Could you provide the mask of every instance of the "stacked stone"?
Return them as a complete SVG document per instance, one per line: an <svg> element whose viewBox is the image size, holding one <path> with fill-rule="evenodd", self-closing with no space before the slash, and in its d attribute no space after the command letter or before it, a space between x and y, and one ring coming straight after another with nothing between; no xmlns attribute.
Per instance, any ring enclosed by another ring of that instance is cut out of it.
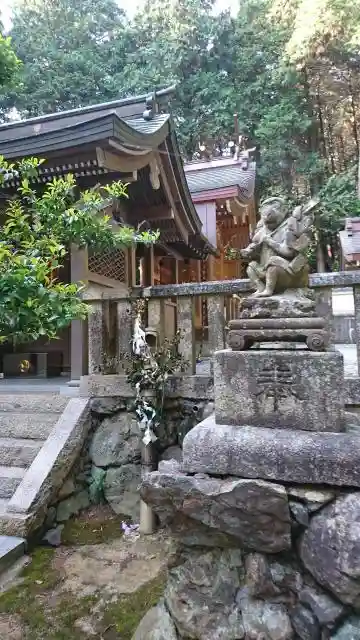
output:
<svg viewBox="0 0 360 640"><path fill-rule="evenodd" d="M215 414L192 429L184 439L182 464L166 462L142 481L141 496L156 512L160 520L179 540L180 550L170 569L163 601L143 619L132 640L360 640L360 428L356 418L345 413L343 402L343 363L340 353L281 348L243 351L228 350L216 352L214 362Z"/></svg>

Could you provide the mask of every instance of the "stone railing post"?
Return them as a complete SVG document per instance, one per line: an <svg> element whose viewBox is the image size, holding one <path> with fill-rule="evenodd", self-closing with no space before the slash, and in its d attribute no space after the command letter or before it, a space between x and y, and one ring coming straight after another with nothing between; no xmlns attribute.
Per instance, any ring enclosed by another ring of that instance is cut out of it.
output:
<svg viewBox="0 0 360 640"><path fill-rule="evenodd" d="M212 355L214 353L225 348L225 317L224 313L225 309L225 301L224 296L210 296L207 298L208 320L208 334L209 350Z"/></svg>
<svg viewBox="0 0 360 640"><path fill-rule="evenodd" d="M334 340L333 329L333 320L332 297L332 290L333 290L331 286L326 286L319 289L316 293L316 306L318 315L326 320L330 338L330 344L333 344Z"/></svg>
<svg viewBox="0 0 360 640"><path fill-rule="evenodd" d="M88 320L88 365L89 375L96 373L103 372L104 364L104 326L103 305L102 301L94 301L89 303L91 308Z"/></svg>
<svg viewBox="0 0 360 640"><path fill-rule="evenodd" d="M116 340L117 347L118 373L123 373L126 368L126 360L124 355L131 353L131 342L133 335L132 308L131 302L127 299L122 300L118 300L116 304L117 324L117 342Z"/></svg>
<svg viewBox="0 0 360 640"><path fill-rule="evenodd" d="M188 368L186 372L188 375L192 375L196 373L195 334L195 312L194 297L181 296L178 298L177 309L177 327L181 334L179 346L179 352L185 359L188 363Z"/></svg>
<svg viewBox="0 0 360 640"><path fill-rule="evenodd" d="M158 345L162 344L165 336L165 298L155 298L153 299L149 299L148 304L148 327L156 331L158 339Z"/></svg>
<svg viewBox="0 0 360 640"><path fill-rule="evenodd" d="M357 369L359 377L360 375L360 285L353 285L354 307L355 332L357 356Z"/></svg>

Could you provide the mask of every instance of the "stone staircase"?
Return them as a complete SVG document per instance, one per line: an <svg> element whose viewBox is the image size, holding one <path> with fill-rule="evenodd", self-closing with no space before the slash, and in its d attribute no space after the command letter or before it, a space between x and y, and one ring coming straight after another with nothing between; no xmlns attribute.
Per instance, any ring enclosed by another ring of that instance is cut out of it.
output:
<svg viewBox="0 0 360 640"><path fill-rule="evenodd" d="M8 534L13 527L15 535L20 516L7 512L8 504L25 475L26 472L37 455L60 417L69 401L68 397L45 392L40 394L28 393L0 393L0 534ZM20 555L24 552L25 542L22 538L5 535L0 535L0 573Z"/></svg>

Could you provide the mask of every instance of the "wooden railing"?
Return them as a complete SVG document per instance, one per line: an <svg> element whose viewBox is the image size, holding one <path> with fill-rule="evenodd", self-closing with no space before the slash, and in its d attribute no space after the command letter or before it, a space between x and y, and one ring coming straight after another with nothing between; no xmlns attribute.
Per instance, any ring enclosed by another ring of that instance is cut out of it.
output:
<svg viewBox="0 0 360 640"><path fill-rule="evenodd" d="M148 326L160 342L166 337L170 337L177 328L181 331L180 351L189 364L187 373L192 376L196 371L197 347L195 336L194 310L196 298L206 299L208 323L207 336L207 351L212 353L225 347L225 328L230 318L235 317L240 299L250 294L251 288L248 279L156 286L145 288L132 288L125 297L112 293L103 293L100 298L85 298L92 308L88 323L88 358L89 374L106 372L106 363L110 356L117 364L117 373L123 371L125 367L124 354L129 352L133 329L134 316L133 311L134 303L142 299L147 301ZM330 331L332 322L332 289L337 288L352 288L354 298L356 343L359 375L360 349L360 271L310 275L310 287L315 290L319 314L328 320Z"/></svg>

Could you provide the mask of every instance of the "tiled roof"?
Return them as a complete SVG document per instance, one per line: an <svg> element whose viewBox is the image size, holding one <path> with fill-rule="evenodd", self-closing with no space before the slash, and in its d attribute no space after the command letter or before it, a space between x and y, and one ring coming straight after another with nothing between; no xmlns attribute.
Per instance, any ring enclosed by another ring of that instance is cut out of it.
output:
<svg viewBox="0 0 360 640"><path fill-rule="evenodd" d="M191 195L197 193L204 191L218 189L231 186L237 186L245 198L251 198L254 192L256 166L254 162L250 162L247 168L243 169L245 164L238 162L231 164L224 164L224 166L209 166L208 168L196 170L190 172L186 172L186 177Z"/></svg>

